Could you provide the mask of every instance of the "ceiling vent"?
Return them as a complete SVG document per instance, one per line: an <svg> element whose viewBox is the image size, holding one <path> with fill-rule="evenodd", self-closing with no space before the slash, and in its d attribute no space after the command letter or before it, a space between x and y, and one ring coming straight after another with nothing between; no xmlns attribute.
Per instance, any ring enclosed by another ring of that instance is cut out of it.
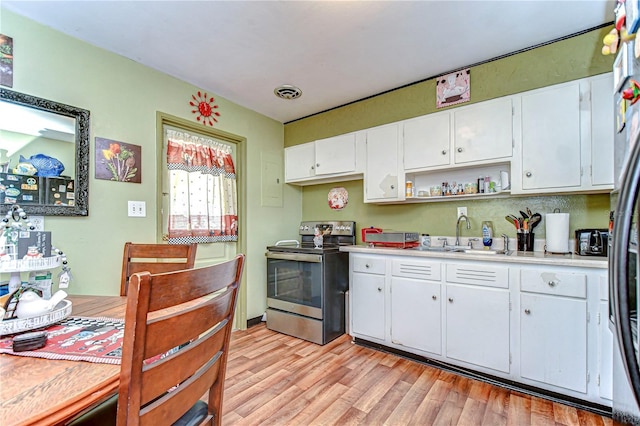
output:
<svg viewBox="0 0 640 426"><path fill-rule="evenodd" d="M288 100L299 98L302 95L302 91L298 88L294 86L290 85L282 85L274 89L274 93L277 97Z"/></svg>

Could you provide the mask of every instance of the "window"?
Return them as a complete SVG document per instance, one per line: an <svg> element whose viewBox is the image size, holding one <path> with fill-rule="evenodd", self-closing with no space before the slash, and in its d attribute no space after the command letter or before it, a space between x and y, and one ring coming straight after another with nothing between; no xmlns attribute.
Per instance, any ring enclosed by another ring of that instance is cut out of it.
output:
<svg viewBox="0 0 640 426"><path fill-rule="evenodd" d="M236 173L233 157L233 146L222 141L183 130L177 130L164 126L164 133L166 152L166 162L169 176L168 189L169 204L168 225L168 242L174 244L189 243L232 242L238 240L238 203Z"/></svg>

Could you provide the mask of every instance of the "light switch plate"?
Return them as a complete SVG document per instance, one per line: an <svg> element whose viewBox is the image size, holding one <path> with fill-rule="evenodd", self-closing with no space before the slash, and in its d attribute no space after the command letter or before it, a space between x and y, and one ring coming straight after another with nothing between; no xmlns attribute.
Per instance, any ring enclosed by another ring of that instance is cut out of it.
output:
<svg viewBox="0 0 640 426"><path fill-rule="evenodd" d="M467 208L465 207L457 207L457 215L458 219L461 215L467 215Z"/></svg>
<svg viewBox="0 0 640 426"><path fill-rule="evenodd" d="M37 216L29 215L28 218L35 231L44 231L44 216Z"/></svg>
<svg viewBox="0 0 640 426"><path fill-rule="evenodd" d="M128 216L131 217L146 217L146 203L143 201L128 201Z"/></svg>

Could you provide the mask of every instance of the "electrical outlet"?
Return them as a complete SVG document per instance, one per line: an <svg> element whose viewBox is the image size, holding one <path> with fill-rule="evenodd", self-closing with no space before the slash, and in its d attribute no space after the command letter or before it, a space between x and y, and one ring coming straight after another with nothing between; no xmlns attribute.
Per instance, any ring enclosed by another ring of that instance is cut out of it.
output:
<svg viewBox="0 0 640 426"><path fill-rule="evenodd" d="M463 215L467 216L467 207L457 207L457 215L458 219L461 215Z"/></svg>
<svg viewBox="0 0 640 426"><path fill-rule="evenodd" d="M44 225L44 216L37 216L30 215L28 218L34 228L35 231L43 231L45 230Z"/></svg>
<svg viewBox="0 0 640 426"><path fill-rule="evenodd" d="M143 201L128 201L128 216L131 217L146 217L146 203Z"/></svg>

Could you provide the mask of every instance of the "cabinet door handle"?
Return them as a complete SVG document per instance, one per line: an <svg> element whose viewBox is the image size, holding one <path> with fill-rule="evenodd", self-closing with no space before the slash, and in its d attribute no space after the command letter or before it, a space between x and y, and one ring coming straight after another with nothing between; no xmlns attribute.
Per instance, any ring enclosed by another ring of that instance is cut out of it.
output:
<svg viewBox="0 0 640 426"><path fill-rule="evenodd" d="M318 163L316 163L316 167L320 167L320 164Z"/></svg>
<svg viewBox="0 0 640 426"><path fill-rule="evenodd" d="M526 309L524 310L525 314L530 315L531 313L530 309Z"/></svg>
<svg viewBox="0 0 640 426"><path fill-rule="evenodd" d="M435 295L433 295L432 298L432 300L435 300L433 301L437 300L437 296Z"/></svg>
<svg viewBox="0 0 640 426"><path fill-rule="evenodd" d="M550 287L555 287L556 285L557 284L553 281L549 281L548 284Z"/></svg>
<svg viewBox="0 0 640 426"><path fill-rule="evenodd" d="M392 185L390 187L392 190L396 188L394 187L396 186Z"/></svg>
<svg viewBox="0 0 640 426"><path fill-rule="evenodd" d="M314 170L315 168L316 167L312 165L311 168L311 170Z"/></svg>
<svg viewBox="0 0 640 426"><path fill-rule="evenodd" d="M442 152L442 155L446 155L447 154L447 150L442 150L441 154Z"/></svg>
<svg viewBox="0 0 640 426"><path fill-rule="evenodd" d="M453 303L453 298L449 297L451 298L448 298L448 301L451 303Z"/></svg>
<svg viewBox="0 0 640 426"><path fill-rule="evenodd" d="M532 173L530 172L526 172L526 177L531 177L532 175Z"/></svg>
<svg viewBox="0 0 640 426"><path fill-rule="evenodd" d="M463 152L463 148L459 147L458 149L457 147L457 152L459 152L459 153Z"/></svg>
<svg viewBox="0 0 640 426"><path fill-rule="evenodd" d="M365 264L365 268L368 269L370 268L370 265L369 264Z"/></svg>
<svg viewBox="0 0 640 426"><path fill-rule="evenodd" d="M381 289L383 288L379 287L376 289L380 292L383 290Z"/></svg>

